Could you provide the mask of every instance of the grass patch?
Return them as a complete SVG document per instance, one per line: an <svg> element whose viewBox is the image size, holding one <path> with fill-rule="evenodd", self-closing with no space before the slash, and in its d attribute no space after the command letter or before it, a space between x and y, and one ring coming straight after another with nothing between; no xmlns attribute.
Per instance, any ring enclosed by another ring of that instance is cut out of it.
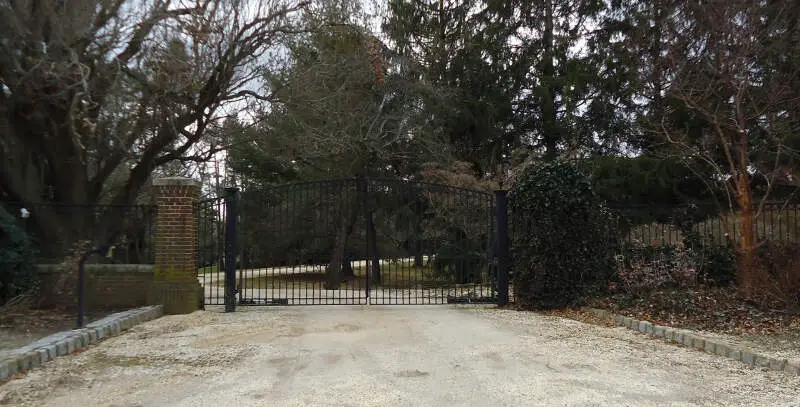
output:
<svg viewBox="0 0 800 407"><path fill-rule="evenodd" d="M393 289L441 288L458 286L454 282L439 275L430 267L417 268L407 264L394 264L390 263L381 265L381 283L377 285L374 280L369 283L374 287ZM242 289L324 289L327 274L323 271L319 272L272 273L266 275L250 277L245 273L239 284ZM366 289L367 282L366 269L362 267L354 267L354 276L344 278L339 289L351 289L355 290Z"/></svg>
<svg viewBox="0 0 800 407"><path fill-rule="evenodd" d="M219 272L221 271L219 267L219 265L209 265L211 266L207 266L198 268L198 274L214 273Z"/></svg>

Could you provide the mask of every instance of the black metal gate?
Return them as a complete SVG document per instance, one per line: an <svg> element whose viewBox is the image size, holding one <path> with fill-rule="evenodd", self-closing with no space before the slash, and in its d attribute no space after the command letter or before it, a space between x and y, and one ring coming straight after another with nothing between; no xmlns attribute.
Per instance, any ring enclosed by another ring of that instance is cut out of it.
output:
<svg viewBox="0 0 800 407"><path fill-rule="evenodd" d="M198 275L205 291L205 304L226 306L231 311L236 305L391 304L508 303L508 274L507 205L503 191L493 194L443 185L393 180L345 179L290 184L262 190L228 191L226 197L201 202L198 206L200 225L200 261Z"/></svg>

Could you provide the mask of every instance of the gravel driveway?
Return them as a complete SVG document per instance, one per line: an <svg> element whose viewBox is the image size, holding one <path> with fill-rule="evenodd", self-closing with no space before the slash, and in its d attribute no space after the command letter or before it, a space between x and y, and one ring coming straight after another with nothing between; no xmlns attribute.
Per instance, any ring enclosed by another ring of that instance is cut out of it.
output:
<svg viewBox="0 0 800 407"><path fill-rule="evenodd" d="M800 406L800 379L783 373L754 370L729 360L670 345L618 328L605 328L538 314L470 307L436 306L321 306L315 307L243 309L231 315L208 311L180 316L168 316L142 325L75 356L60 358L20 379L0 386L0 404L19 406L100 406L104 407L165 406L644 406Z"/></svg>

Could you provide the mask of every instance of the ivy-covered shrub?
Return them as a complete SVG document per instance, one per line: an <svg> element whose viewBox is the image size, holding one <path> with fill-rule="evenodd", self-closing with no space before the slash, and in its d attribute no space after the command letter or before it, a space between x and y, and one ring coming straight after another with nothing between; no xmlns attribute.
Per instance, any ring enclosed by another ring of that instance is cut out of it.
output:
<svg viewBox="0 0 800 407"><path fill-rule="evenodd" d="M12 216L0 209L0 304L3 304L10 299L28 290L35 288L38 283L37 275L34 263L36 252L28 236Z"/></svg>
<svg viewBox="0 0 800 407"><path fill-rule="evenodd" d="M601 287L607 287L614 263L613 254L613 239L611 215L594 192L589 178L570 163L556 161L528 167L518 176L508 198L511 215L512 265L515 297L518 305L527 308L554 308L578 304L585 295Z"/></svg>

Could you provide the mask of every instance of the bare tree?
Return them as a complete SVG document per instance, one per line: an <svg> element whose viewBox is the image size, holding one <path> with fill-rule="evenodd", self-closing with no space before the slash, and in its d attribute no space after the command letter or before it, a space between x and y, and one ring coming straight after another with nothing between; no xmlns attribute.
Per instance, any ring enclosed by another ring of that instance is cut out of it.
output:
<svg viewBox="0 0 800 407"><path fill-rule="evenodd" d="M666 97L675 102L666 114L656 131L671 145L674 157L688 164L715 190L722 189L727 200L725 207L738 210L738 247L741 257L738 282L745 293L752 294L760 279L755 252L758 246L755 225L775 184L783 174L782 168L792 162L797 153L790 147L800 128L800 94L797 87L800 76L800 65L789 62L797 60L800 50L797 45L799 6L794 2L763 2L754 0L691 2L671 10L671 20L665 26L671 38L664 68L668 79ZM756 180L766 185L763 191L753 191ZM675 127L676 122L684 123L684 127Z"/></svg>
<svg viewBox="0 0 800 407"><path fill-rule="evenodd" d="M297 17L308 2L300 0L103 0L51 1L24 0L0 3L0 154L4 157L0 173L0 192L5 200L29 202L52 201L83 206L103 200L118 205L131 205L155 169L173 162L205 161L225 146L207 137L208 131L238 109L271 99L271 91L255 81L262 75L262 60L287 37L305 29ZM76 231L62 225L66 222L43 208L31 218L49 241L68 241ZM96 240L109 239L115 220L107 218L101 231L94 230ZM116 180L120 188L109 188L111 179Z"/></svg>

